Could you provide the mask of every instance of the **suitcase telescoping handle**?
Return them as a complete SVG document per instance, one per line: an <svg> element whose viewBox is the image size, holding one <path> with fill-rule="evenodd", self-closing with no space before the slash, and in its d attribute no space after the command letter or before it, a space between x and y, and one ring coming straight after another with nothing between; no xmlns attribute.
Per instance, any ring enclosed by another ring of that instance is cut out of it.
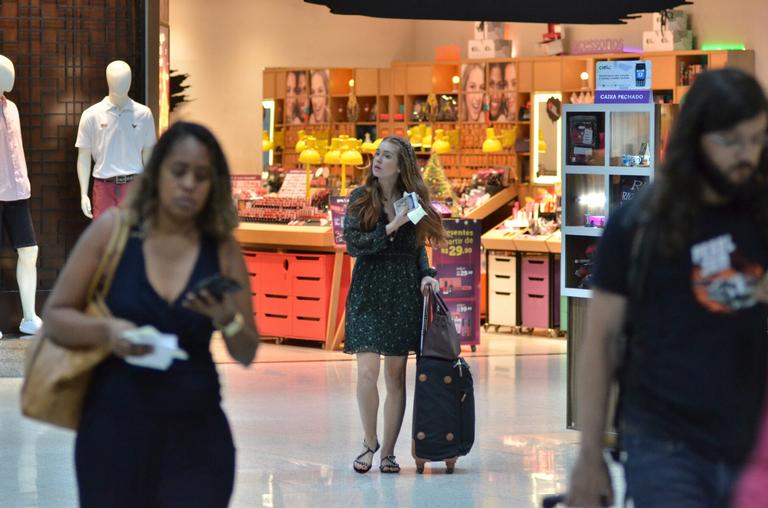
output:
<svg viewBox="0 0 768 508"><path fill-rule="evenodd" d="M430 301L429 294L428 294L423 297L423 307L421 327L420 341L418 354L420 356L423 350L424 344L424 337L426 332L429 306Z"/></svg>

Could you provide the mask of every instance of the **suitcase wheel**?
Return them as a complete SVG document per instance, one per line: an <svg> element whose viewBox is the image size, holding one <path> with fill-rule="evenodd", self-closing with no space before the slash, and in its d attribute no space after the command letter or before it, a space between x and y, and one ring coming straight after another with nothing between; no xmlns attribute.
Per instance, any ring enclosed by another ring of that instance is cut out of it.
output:
<svg viewBox="0 0 768 508"><path fill-rule="evenodd" d="M453 474L454 470L455 470L456 458L452 458L454 459L449 459L445 461L446 467L446 474Z"/></svg>
<svg viewBox="0 0 768 508"><path fill-rule="evenodd" d="M418 459L416 459L416 465L417 473L419 474L423 474L425 467L426 461Z"/></svg>

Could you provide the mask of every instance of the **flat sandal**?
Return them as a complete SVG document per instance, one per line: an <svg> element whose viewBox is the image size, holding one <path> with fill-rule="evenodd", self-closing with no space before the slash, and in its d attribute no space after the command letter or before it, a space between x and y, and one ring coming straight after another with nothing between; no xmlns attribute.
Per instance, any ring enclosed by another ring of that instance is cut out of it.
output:
<svg viewBox="0 0 768 508"><path fill-rule="evenodd" d="M381 460L379 468L381 473L390 474L396 474L400 472L400 465L396 462L396 458L394 455L390 455L381 458Z"/></svg>
<svg viewBox="0 0 768 508"><path fill-rule="evenodd" d="M358 455L353 463L353 468L355 472L362 474L367 473L372 467L373 455L378 451L380 447L380 443L377 443L375 449L371 449L364 439L363 444L365 451ZM364 463L360 460L369 453L372 455L371 460L371 464Z"/></svg>

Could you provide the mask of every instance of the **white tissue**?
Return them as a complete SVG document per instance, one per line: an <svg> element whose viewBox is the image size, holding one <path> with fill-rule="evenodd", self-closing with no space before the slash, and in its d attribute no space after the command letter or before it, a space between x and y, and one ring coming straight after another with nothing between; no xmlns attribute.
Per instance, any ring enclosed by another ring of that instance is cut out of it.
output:
<svg viewBox="0 0 768 508"><path fill-rule="evenodd" d="M164 334L160 332L152 326L145 326L124 333L122 337L134 344L141 345L149 345L153 347L153 352L142 356L129 356L124 358L126 362L132 365L159 370L167 370L174 360L188 360L188 354L182 349L178 348L178 337L173 334Z"/></svg>

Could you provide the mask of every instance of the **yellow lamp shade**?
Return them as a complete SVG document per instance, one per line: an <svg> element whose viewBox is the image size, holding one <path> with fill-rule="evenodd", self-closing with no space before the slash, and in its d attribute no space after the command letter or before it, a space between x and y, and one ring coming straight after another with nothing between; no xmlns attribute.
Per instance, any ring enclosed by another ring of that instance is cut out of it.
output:
<svg viewBox="0 0 768 508"><path fill-rule="evenodd" d="M262 151L266 152L267 151L272 150L274 145L273 144L269 137L269 133L267 131L263 131L262 134Z"/></svg>
<svg viewBox="0 0 768 508"><path fill-rule="evenodd" d="M354 149L350 149L342 153L341 158L341 163L345 165L359 165L363 164L362 156L360 152Z"/></svg>
<svg viewBox="0 0 768 508"><path fill-rule="evenodd" d="M323 161L325 164L329 164L336 165L341 163L340 138L333 138L332 140L331 149L325 153Z"/></svg>
<svg viewBox="0 0 768 508"><path fill-rule="evenodd" d="M370 138L370 133L366 132L364 141L361 146L362 153L370 154L374 154L376 150L376 146L374 142Z"/></svg>
<svg viewBox="0 0 768 508"><path fill-rule="evenodd" d="M306 137L307 137L304 130L300 130L298 133L299 138L295 146L295 150L297 153L301 153L306 147Z"/></svg>
<svg viewBox="0 0 768 508"><path fill-rule="evenodd" d="M303 164L312 164L317 165L322 163L322 159L318 151L314 148L307 148L302 151L299 157L299 162Z"/></svg>
<svg viewBox="0 0 768 508"><path fill-rule="evenodd" d="M303 164L313 164L317 165L322 163L322 158L319 153L315 146L315 137L310 136L305 139L305 149L301 151L299 158L299 162Z"/></svg>
<svg viewBox="0 0 768 508"><path fill-rule="evenodd" d="M502 146L501 141L496 138L495 132L493 128L486 128L486 138L483 143L482 148L482 152L487 153L491 153L498 152L502 150Z"/></svg>

